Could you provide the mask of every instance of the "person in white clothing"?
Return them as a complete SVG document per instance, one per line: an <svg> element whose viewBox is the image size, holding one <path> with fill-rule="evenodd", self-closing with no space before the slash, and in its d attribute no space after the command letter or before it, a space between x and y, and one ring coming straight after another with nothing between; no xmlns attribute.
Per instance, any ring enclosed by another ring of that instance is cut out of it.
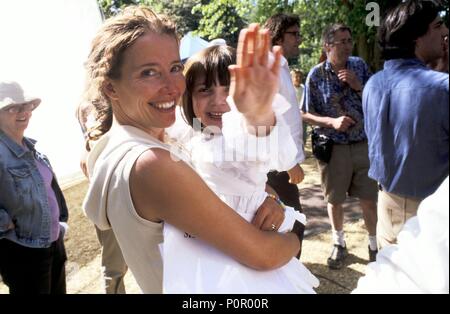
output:
<svg viewBox="0 0 450 314"><path fill-rule="evenodd" d="M128 268L124 260L123 256L112 229L102 230L95 226L96 235L101 247L101 258L102 280L102 284L106 294L126 294L124 279ZM79 104L76 112L76 116L81 128L85 141L88 137L88 133L91 128L93 129L96 123L96 118L95 107L89 103L83 102ZM89 176L86 163L88 154L90 150L90 147L87 142L83 150L80 160L80 167L83 173L89 181Z"/></svg>
<svg viewBox="0 0 450 314"><path fill-rule="evenodd" d="M186 83L179 54L179 45L175 25L166 17L144 7L130 7L106 21L94 38L86 66L87 70L86 100L91 102L102 115L98 116L99 127L97 133L91 132L98 140L89 154L87 164L90 177L90 184L83 206L86 214L101 230L112 229L121 248L125 261L143 292L148 293L161 293L163 280L162 253L159 246L164 240L165 225L170 225L209 244L238 262L256 270L273 270L290 262L300 249L300 241L293 232L281 233L261 230L249 223L216 196L190 166L189 160L180 155L175 159L165 138L165 129L174 123L176 104L184 93ZM275 124L272 101L277 89L279 69L280 51L275 49L275 62L270 67L267 62L268 45L259 45L260 31L256 25L242 31L238 46L239 54L236 64L230 67L231 77L230 93L250 132L254 132L254 126L261 126L264 130L253 133L258 137L266 136L270 126ZM110 129L106 127L110 121L114 121Z"/></svg>
<svg viewBox="0 0 450 314"><path fill-rule="evenodd" d="M297 102L298 100L299 108L301 109L303 105L303 95L305 87L303 83L303 74L300 69L294 69L289 73L291 73L291 77L293 82L293 84L296 90ZM302 121L303 129L303 145L305 145L307 140L307 123L304 122L306 121ZM301 115L302 113L300 109Z"/></svg>
<svg viewBox="0 0 450 314"><path fill-rule="evenodd" d="M287 59L298 57L299 53L299 46L301 42L300 27L300 21L298 16L281 13L277 13L269 18L266 22L264 26L269 32L272 46L276 45L281 46L283 55L281 59L281 66L279 80L279 93L286 98L291 107L283 114L283 117L288 124L297 149L296 162L294 166L286 171L279 172L275 170L268 172L268 185L276 191L280 198L286 205L294 207L298 211L303 212L300 201L300 194L297 185L303 181L304 177L304 173L300 164L304 161L303 129L301 113L297 99L296 90L293 84ZM303 228L297 231L303 237L304 230ZM301 251L298 256L300 258Z"/></svg>
<svg viewBox="0 0 450 314"><path fill-rule="evenodd" d="M303 94L304 90L303 77L302 71L298 69L294 69L290 71L292 81L296 91L297 100L299 105L299 108L302 108L303 100Z"/></svg>
<svg viewBox="0 0 450 314"><path fill-rule="evenodd" d="M357 287L352 293L426 293L449 294L449 177L447 177L435 193L424 199L419 206L417 214L406 222L398 236L398 243L386 246L378 252L376 262L368 264L365 276L359 279Z"/></svg>
<svg viewBox="0 0 450 314"><path fill-rule="evenodd" d="M235 62L235 50L227 46L213 46L194 55L187 61L185 71L187 86L183 99L183 114L187 123L193 128L185 148L189 151L194 167L212 190L229 206L250 222L256 223L261 229L282 232L291 231L295 221L306 224L305 216L291 207L285 207L280 203L286 213L284 221L273 221L270 216L258 222L257 215L258 209L267 197L275 197L265 191L267 178L266 174L269 169L287 170L291 168L295 162L296 149L291 137L289 129L281 115L290 106L280 94L276 96L273 106L277 122L268 136L257 138L246 131L243 117L236 109L231 98L227 98L230 84L230 75L226 69ZM318 281L298 260L294 259L286 265L269 273L255 272L234 262L229 258L193 237L185 237L181 231L171 230L170 235L166 234L164 246L164 291L171 293L314 293L313 287L318 286ZM178 260L183 260L183 267L179 266ZM226 282L220 279L226 277Z"/></svg>

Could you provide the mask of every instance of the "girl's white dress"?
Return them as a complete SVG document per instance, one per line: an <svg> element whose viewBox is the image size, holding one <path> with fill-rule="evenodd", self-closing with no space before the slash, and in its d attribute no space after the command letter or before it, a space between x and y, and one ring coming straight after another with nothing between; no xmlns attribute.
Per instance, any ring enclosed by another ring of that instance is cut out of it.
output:
<svg viewBox="0 0 450 314"><path fill-rule="evenodd" d="M283 171L292 168L295 164L296 149L288 127L280 115L290 106L282 96L277 95L274 102L274 111L278 122L267 137L258 137L248 134L244 125L242 116L235 108L231 98L227 99L232 110L222 116L223 125L222 135L208 136L199 132L187 141L184 146L189 152L195 169L213 191L229 206L238 212L244 219L251 222L257 210L267 197L265 190L268 171L272 169ZM318 286L318 279L295 257L283 267L270 271L257 271L245 266L194 236L185 233L166 223L164 229L164 244L162 248L164 266L163 289L164 293L315 293L313 288ZM287 206L284 221L278 232L286 232L291 230L295 219L306 224L305 216Z"/></svg>

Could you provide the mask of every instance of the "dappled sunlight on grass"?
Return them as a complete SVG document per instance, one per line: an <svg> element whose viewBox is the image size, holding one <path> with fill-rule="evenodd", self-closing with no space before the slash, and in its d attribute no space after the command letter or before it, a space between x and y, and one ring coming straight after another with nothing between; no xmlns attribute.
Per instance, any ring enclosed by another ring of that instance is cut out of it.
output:
<svg viewBox="0 0 450 314"><path fill-rule="evenodd" d="M320 287L315 290L319 293L333 294L340 293L349 293L356 288L357 282L360 277L364 275L365 269L368 262L368 250L367 246L368 240L367 232L365 230L363 220L352 223L348 223L343 226L346 234L346 242L349 254L343 268L339 270L332 270L328 268L326 261L332 250L331 232L325 232L308 238L304 240L303 245L301 261L317 276L320 281Z"/></svg>

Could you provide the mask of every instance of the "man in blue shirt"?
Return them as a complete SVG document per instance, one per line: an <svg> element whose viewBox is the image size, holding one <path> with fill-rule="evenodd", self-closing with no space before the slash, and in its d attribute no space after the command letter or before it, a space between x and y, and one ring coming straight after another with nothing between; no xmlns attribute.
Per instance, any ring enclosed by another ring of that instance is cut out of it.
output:
<svg viewBox="0 0 450 314"><path fill-rule="evenodd" d="M331 255L327 261L329 267L335 269L341 268L347 253L343 229L344 215L342 205L348 195L358 197L363 211L363 215L369 235L369 261L375 260L377 250L376 237L376 209L377 189L376 182L368 177L369 162L361 99L362 90L370 75L367 64L360 58L351 56L353 44L350 28L342 24L334 24L325 31L323 37L323 46L327 59L313 68L308 75L305 86L303 116L304 121L317 126L314 131L329 138L334 142L330 160L326 162L318 160L318 164L322 180L322 186L327 204L329 218L331 222L334 246Z"/></svg>
<svg viewBox="0 0 450 314"><path fill-rule="evenodd" d="M377 237L379 248L396 242L397 235L407 219L416 215L421 200L432 194L449 174L449 75L428 69L425 64L441 57L445 43L444 39L448 34L448 30L439 16L439 8L431 1L410 1L401 4L388 13L379 31L379 39L385 61L384 68L370 79L364 88L363 103L366 133L368 137L370 165L369 176L378 181L379 185Z"/></svg>

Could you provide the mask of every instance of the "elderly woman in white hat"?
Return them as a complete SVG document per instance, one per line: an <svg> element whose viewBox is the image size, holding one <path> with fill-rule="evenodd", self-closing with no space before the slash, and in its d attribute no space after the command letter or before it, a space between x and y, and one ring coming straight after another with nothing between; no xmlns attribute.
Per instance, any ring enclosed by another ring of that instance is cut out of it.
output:
<svg viewBox="0 0 450 314"><path fill-rule="evenodd" d="M63 237L67 226L68 212L64 197L54 174L46 157L34 149L35 141L24 136L33 111L41 102L40 98L26 96L18 83L9 81L0 81L0 257L0 273L11 294L35 293L40 294L60 294L66 292L64 267L66 259Z"/></svg>

